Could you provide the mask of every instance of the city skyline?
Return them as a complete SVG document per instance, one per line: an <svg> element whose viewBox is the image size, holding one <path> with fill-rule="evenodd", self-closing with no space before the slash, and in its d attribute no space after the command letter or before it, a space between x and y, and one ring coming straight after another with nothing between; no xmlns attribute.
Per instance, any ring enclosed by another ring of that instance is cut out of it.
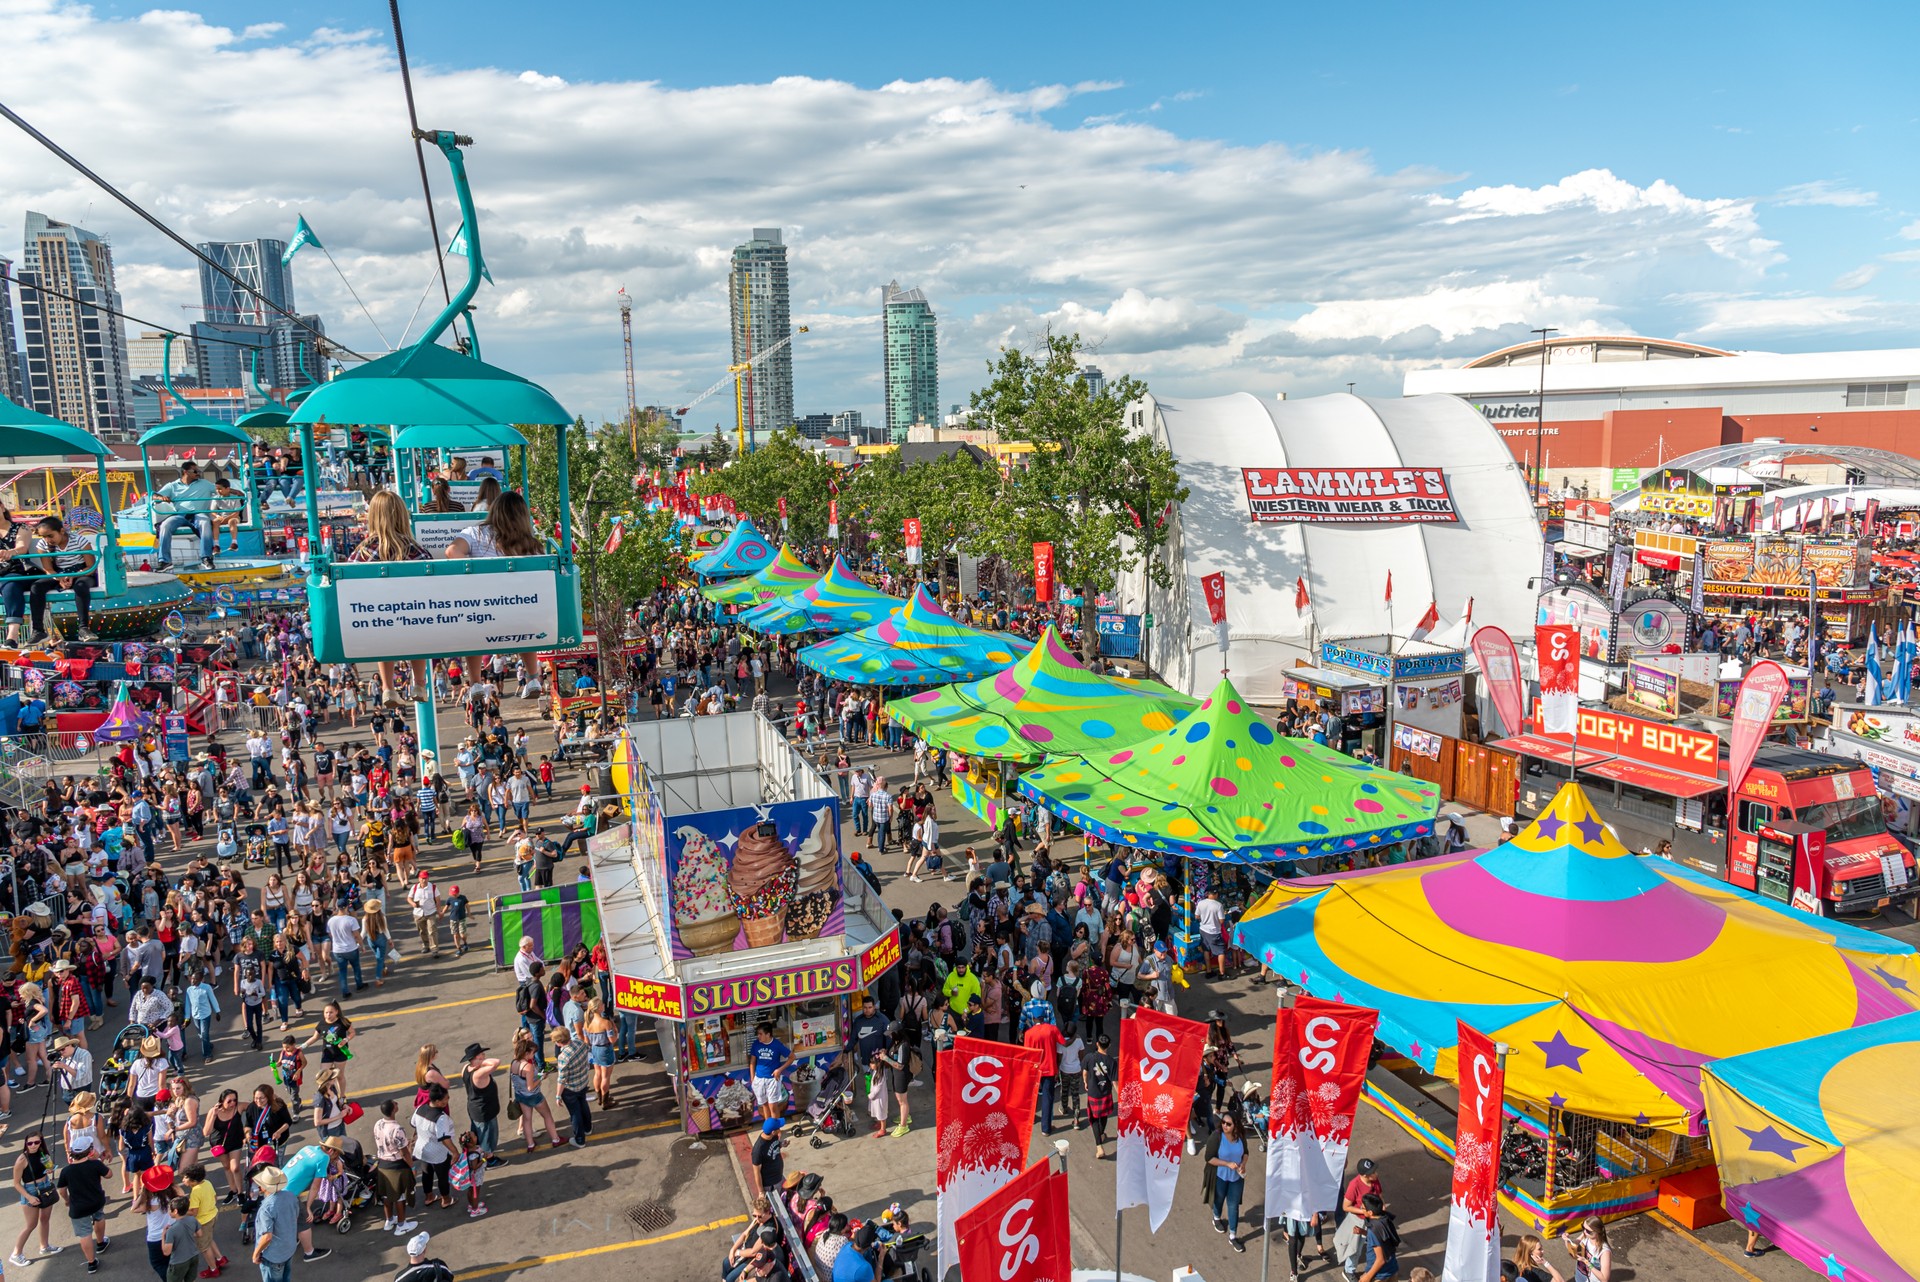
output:
<svg viewBox="0 0 1920 1282"><path fill-rule="evenodd" d="M469 159L492 276L476 306L489 357L550 386L569 409L600 421L624 415L616 289L635 298L635 366L642 401L680 405L724 375L731 356L727 279L732 248L753 225L781 226L791 277L794 409L860 409L870 424L885 421L872 283L899 276L937 301L942 405L964 404L1000 346L1078 330L1109 377L1134 374L1165 394L1397 392L1408 368L1459 364L1550 324L1564 333L1625 332L1747 350L1800 351L1899 346L1920 311L1920 192L1895 163L1915 127L1876 71L1790 114L1756 86L1785 75L1796 40L1739 41L1743 65L1677 70L1677 44L1641 43L1634 59L1611 30L1565 43L1536 118L1459 84L1468 33L1413 13L1366 48L1343 46L1338 14L1301 17L1320 37L1298 76L1260 76L1222 64L1198 31L1175 32L1150 58L1109 32L1004 45L967 32L904 52L883 83L795 16L779 20L787 37L717 72L702 15L635 14L589 4L613 31L645 35L661 67L617 68L605 46L544 32L510 48L449 21L439 0L421 0L414 83L423 116L476 137ZM375 355L417 325L434 267L388 36L295 4L277 27L255 26L233 2L148 14L25 0L10 30L33 73L8 102L197 242L289 237L303 212L366 302L371 321L331 270L305 273L300 298L348 348ZM0 181L18 202L0 212L0 246L18 244L20 209L41 208L111 236L129 311L165 326L197 297L199 266L16 133L0 144ZM1811 39L1821 23L1786 6L1763 5L1775 27ZM1877 66L1916 20L1909 13L1883 29L1867 55ZM687 427L732 426L731 396L706 403ZM1672 81L1686 97L1678 133L1670 103L1638 90ZM434 175L442 239L456 217L442 174ZM1684 12L1666 17L1675 38L1716 25ZM1036 33L1060 33L1064 18L1032 13ZM1275 15L1247 14L1246 29L1274 34Z"/></svg>

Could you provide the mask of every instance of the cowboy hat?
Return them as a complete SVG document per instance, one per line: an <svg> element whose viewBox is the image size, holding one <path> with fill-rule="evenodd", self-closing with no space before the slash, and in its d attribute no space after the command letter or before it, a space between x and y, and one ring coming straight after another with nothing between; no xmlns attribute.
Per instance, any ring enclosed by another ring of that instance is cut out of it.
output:
<svg viewBox="0 0 1920 1282"><path fill-rule="evenodd" d="M320 1143L323 1148L335 1154L344 1154L344 1138L340 1136L329 1136Z"/></svg>
<svg viewBox="0 0 1920 1282"><path fill-rule="evenodd" d="M174 1173L171 1167L165 1164L158 1164L141 1173L141 1183L148 1191L161 1192L171 1189L174 1184Z"/></svg>
<svg viewBox="0 0 1920 1282"><path fill-rule="evenodd" d="M61 958L53 961L51 969L53 974L61 974L71 971L72 967L70 962L66 958Z"/></svg>
<svg viewBox="0 0 1920 1282"><path fill-rule="evenodd" d="M160 1038L153 1036L148 1036L141 1041L139 1048L142 1058L153 1059L164 1057L164 1048Z"/></svg>
<svg viewBox="0 0 1920 1282"><path fill-rule="evenodd" d="M253 1173L251 1181L265 1193L271 1194L282 1190L287 1186L288 1180L284 1171L276 1166L268 1165L260 1168Z"/></svg>

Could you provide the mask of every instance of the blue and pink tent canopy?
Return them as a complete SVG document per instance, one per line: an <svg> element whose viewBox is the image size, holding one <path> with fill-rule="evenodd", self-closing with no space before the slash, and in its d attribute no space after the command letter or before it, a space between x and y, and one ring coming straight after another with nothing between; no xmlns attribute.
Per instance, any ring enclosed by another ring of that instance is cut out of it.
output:
<svg viewBox="0 0 1920 1282"><path fill-rule="evenodd" d="M860 685L903 686L932 685L977 679L1007 669L1033 646L1033 642L1012 635L980 630L951 620L923 584L904 608L881 622L857 632L816 643L799 651L799 661L830 678Z"/></svg>
<svg viewBox="0 0 1920 1282"><path fill-rule="evenodd" d="M1920 1276L1920 1220L1912 1210L1920 1182L1920 1111L1912 1086L1920 1077L1920 1014L1916 1012L1718 1061L1703 1070L1706 1105L1726 1209L1738 1222L1756 1230L1820 1276L1850 1282L1911 1282Z"/></svg>
<svg viewBox="0 0 1920 1282"><path fill-rule="evenodd" d="M778 547L762 536L749 518L743 518L716 549L692 560L689 567L702 579L725 578L758 573L774 561Z"/></svg>
<svg viewBox="0 0 1920 1282"><path fill-rule="evenodd" d="M738 621L751 630L762 634L791 635L807 632L840 633L863 628L886 618L901 607L904 602L866 585L837 554L826 573L803 589L741 613Z"/></svg>
<svg viewBox="0 0 1920 1282"><path fill-rule="evenodd" d="M131 701L129 683L121 681L116 684L107 716L91 734L95 742L123 742L136 740L150 729L151 716L142 711Z"/></svg>

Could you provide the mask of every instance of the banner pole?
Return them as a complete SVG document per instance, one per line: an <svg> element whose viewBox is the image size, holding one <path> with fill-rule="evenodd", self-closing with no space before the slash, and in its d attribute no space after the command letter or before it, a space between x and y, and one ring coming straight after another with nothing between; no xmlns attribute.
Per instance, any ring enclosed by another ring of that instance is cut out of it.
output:
<svg viewBox="0 0 1920 1282"><path fill-rule="evenodd" d="M1270 1263L1271 1231L1273 1218L1266 1202L1263 1181L1261 1282L1268 1282ZM1279 989L1278 1008L1282 1010L1293 1008L1301 989L1290 983L1283 983ZM1270 1119L1268 1143L1272 1143Z"/></svg>
<svg viewBox="0 0 1920 1282"><path fill-rule="evenodd" d="M1121 1282L1122 1232L1122 1209L1117 1204L1115 1220L1114 1276L1114 1282Z"/></svg>

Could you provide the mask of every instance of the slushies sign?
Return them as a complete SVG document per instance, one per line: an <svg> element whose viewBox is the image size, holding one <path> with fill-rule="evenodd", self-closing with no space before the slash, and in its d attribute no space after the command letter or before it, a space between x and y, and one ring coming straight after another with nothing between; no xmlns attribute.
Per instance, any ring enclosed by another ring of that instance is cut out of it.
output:
<svg viewBox="0 0 1920 1282"><path fill-rule="evenodd" d="M1436 468L1243 468L1243 477L1252 520L1265 522L1378 523L1455 523L1460 519L1443 470Z"/></svg>
<svg viewBox="0 0 1920 1282"><path fill-rule="evenodd" d="M558 584L552 573L494 573L425 577L347 579L339 581L337 597L344 651L348 660L474 654L560 642Z"/></svg>

